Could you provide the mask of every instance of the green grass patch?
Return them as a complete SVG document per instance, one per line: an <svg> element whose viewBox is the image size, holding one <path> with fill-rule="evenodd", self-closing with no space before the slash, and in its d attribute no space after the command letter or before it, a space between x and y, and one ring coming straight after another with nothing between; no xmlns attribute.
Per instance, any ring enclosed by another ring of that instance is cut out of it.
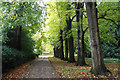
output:
<svg viewBox="0 0 120 80"><path fill-rule="evenodd" d="M120 59L114 58L104 58L104 62L108 63L114 61L120 63ZM86 60L92 60L92 58L86 58Z"/></svg>

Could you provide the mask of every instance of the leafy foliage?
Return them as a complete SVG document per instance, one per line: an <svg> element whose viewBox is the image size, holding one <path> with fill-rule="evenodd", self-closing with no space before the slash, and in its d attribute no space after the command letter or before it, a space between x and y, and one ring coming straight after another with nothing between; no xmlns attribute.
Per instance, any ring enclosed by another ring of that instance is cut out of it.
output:
<svg viewBox="0 0 120 80"><path fill-rule="evenodd" d="M2 14L3 12L2 17L2 26L3 40L1 41L5 42L7 38L5 38L5 36L7 37L7 35L6 35L9 29L10 30L14 28L22 26L23 29L25 29L29 30L29 32L32 36L32 34L37 32L38 30L40 31L41 26L40 22L42 22L41 18L40 18L42 13L41 9L42 9L37 2L29 2L31 3L27 2L22 2L24 3L18 2L2 2L1 8L2 10Z"/></svg>
<svg viewBox="0 0 120 80"><path fill-rule="evenodd" d="M120 16L119 14L119 10L117 9L119 9L118 4L117 2L112 2L114 3L100 3L98 6L98 17L99 21L98 25L99 23L100 32L100 36L102 45L102 49L104 57L118 58L120 55L119 56L120 49L119 45L120 37L120 30L118 22L119 22L118 16Z"/></svg>
<svg viewBox="0 0 120 80"><path fill-rule="evenodd" d="M23 63L30 60L35 58L34 50L36 50L36 53L43 53L43 51L52 52L53 52L53 45L57 46L57 47L61 46L59 39L61 35L60 34L60 30L63 30L63 40L65 40L65 38L69 38L73 33L74 41L74 47L76 50L78 48L77 43L77 25L75 21L75 19L73 19L72 26L72 30L67 31L66 35L65 37L66 27L67 25L66 20L73 17L75 13L75 7L74 3L68 2L48 2L47 7L48 13L43 13L43 7L41 7L39 2L16 2L12 1L14 2L1 2L0 9L1 11L0 16L0 20L2 17L2 26L0 27L0 31L2 31L2 35L1 33L0 36L2 36L3 48L2 52L3 58L3 71L9 67L14 67ZM119 58L120 56L119 51L120 53L120 23L119 25L120 20L119 20L118 16L120 16L118 3L112 3L106 2L108 3L104 3L100 2L102 3L98 3L97 7L98 11L98 22L100 37L101 38L102 50L104 58L108 57L113 58ZM56 59L55 60L64 64L61 68L61 65L55 63L59 72L65 75L70 72L68 78L71 74L72 77L77 76L80 77L85 77L86 75L86 72L90 70L90 69L91 68L82 66L82 71L80 67L75 69L73 69L73 64L69 64L65 65L63 60L62 62ZM21 36L21 42L22 50L20 51L15 50L17 49L10 48L13 46L5 46L9 44L15 45L15 40L16 40L15 36L17 35L17 31L15 29L18 27L22 27ZM84 37L85 45L85 52L87 57L90 57L90 50L91 52L90 46L89 31L87 30ZM86 10L84 8L83 25L83 30L84 30L88 27L88 23L86 14ZM76 70L75 75L73 76L73 70ZM66 66L67 66L69 65L69 68L62 68ZM91 77L94 77L94 75L90 74ZM48 18L43 18L46 16ZM65 43L64 46L65 48ZM77 50L76 51L78 54ZM81 75L84 74L85 74L85 75Z"/></svg>
<svg viewBox="0 0 120 80"><path fill-rule="evenodd" d="M103 57L105 58L109 57L110 58L119 58L120 56L119 51L120 53L120 47L118 48L115 46L111 46L110 43L105 43L103 44L102 45Z"/></svg>
<svg viewBox="0 0 120 80"><path fill-rule="evenodd" d="M3 48L2 52L3 58L3 72L7 69L17 66L35 58L35 54L33 53L35 44L35 42L32 37L35 33L42 30L41 26L43 21L41 17L42 12L42 8L39 3L40 2L16 2L12 1L14 2L1 2L0 9L2 14L0 14L2 19L2 27L0 27L0 28L2 31L2 35ZM16 44L19 44L19 42L22 49L19 50L21 51L15 50L17 49ZM21 30L19 29L21 26ZM20 42L17 41L19 40Z"/></svg>
<svg viewBox="0 0 120 80"><path fill-rule="evenodd" d="M30 60L35 59L35 54L31 52L31 54L29 51L29 53L21 51L15 50L17 49L10 48L6 46L2 46L2 61L3 65L2 63L3 68L2 66L3 70L2 68L3 72L11 68L15 68L14 67L22 64Z"/></svg>
<svg viewBox="0 0 120 80"><path fill-rule="evenodd" d="M22 39L21 40L22 44L21 42L22 47L22 51L29 52L33 52L34 47L35 43L35 42L31 37L29 34L30 33L26 31L22 31Z"/></svg>

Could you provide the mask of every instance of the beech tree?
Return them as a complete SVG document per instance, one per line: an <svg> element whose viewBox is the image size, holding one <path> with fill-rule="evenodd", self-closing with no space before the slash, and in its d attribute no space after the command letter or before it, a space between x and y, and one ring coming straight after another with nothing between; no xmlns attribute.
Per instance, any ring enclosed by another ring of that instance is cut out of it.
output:
<svg viewBox="0 0 120 80"><path fill-rule="evenodd" d="M93 63L92 67L91 72L95 74L96 75L105 75L106 73L107 72L108 72L107 68L105 66L104 61L102 55L101 47L99 33L98 25L97 14L96 2L87 2L86 5L87 14L88 20L89 31L90 39L91 50L92 60L92 65Z"/></svg>
<svg viewBox="0 0 120 80"><path fill-rule="evenodd" d="M50 8L51 6L51 11L53 11L55 15L55 16L50 15L52 20L51 20L48 22L52 21L52 22L48 24L51 24L54 20L54 24L57 24L55 25L59 27L55 28L58 30L56 30L58 35L55 36L59 39L57 39L54 38L54 42L56 42L56 39L57 41L58 45L58 49L62 48L60 49L62 50L58 50L59 54L59 56L60 54L62 58L61 58L62 60L64 55L63 52L63 48L61 43L63 43L63 41L62 37L63 39L62 34L64 28L65 30L64 29L65 33L66 38L65 36L65 38L67 42L67 45L65 41L65 43L66 47L67 47L68 44L68 48L65 48L66 50L66 54L65 56L67 59L68 55L69 52L69 60L67 61L71 62L75 62L74 53L74 44L72 32L72 22L75 17L75 14L74 16L70 14L72 13L71 7L71 3L60 2L56 3L49 4ZM53 29L52 27L53 25L52 26L48 25ZM56 33L54 32L53 32L54 34ZM51 13L53 12L48 12ZM55 17L56 15L56 19Z"/></svg>
<svg viewBox="0 0 120 80"><path fill-rule="evenodd" d="M67 34L68 30L67 29L67 25L64 31L65 33L65 59L63 59L68 61L68 43Z"/></svg>
<svg viewBox="0 0 120 80"><path fill-rule="evenodd" d="M50 3L49 6L51 8L50 11L49 13L48 11L50 19L47 25L49 25L50 29L50 32L53 34L49 36L53 37L49 40L52 40L52 44L54 44L54 48L55 56L59 58L64 59L64 55L63 42L63 32L64 26L65 24L63 19L64 15L62 12L64 11L62 6L65 5L61 3L63 2L56 3L58 2L54 3ZM53 27L53 25L50 24L53 22L54 26L57 26L55 27ZM55 14L55 16L52 15ZM52 31L54 32L51 32Z"/></svg>
<svg viewBox="0 0 120 80"><path fill-rule="evenodd" d="M68 44L69 56L69 61L67 62L73 63L71 62L75 62L74 53L74 43L72 31L72 22L76 15L75 15L71 17L70 13L68 13L66 22L67 24L67 29L70 36L69 36L68 40ZM70 10L71 9L71 5L69 4L68 3L67 10Z"/></svg>
<svg viewBox="0 0 120 80"><path fill-rule="evenodd" d="M82 66L87 64L85 62L85 57L84 48L85 50L84 45L84 35L86 31L88 28L88 26L85 30L84 32L83 27L83 9L84 3L78 2L75 3L76 13L76 18L77 26L78 32L77 30L78 35L77 39L78 43L78 50L77 61L75 65L77 66L80 65Z"/></svg>

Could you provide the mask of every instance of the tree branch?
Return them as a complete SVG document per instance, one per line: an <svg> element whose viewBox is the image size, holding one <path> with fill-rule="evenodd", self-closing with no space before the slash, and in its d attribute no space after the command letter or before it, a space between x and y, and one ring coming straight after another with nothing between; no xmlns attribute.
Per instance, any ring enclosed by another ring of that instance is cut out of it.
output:
<svg viewBox="0 0 120 80"><path fill-rule="evenodd" d="M76 21L71 21L74 22L78 22Z"/></svg>
<svg viewBox="0 0 120 80"><path fill-rule="evenodd" d="M106 17L100 17L97 19L103 19L108 20L112 22L117 26L120 26L116 24L114 20L105 18Z"/></svg>
<svg viewBox="0 0 120 80"><path fill-rule="evenodd" d="M75 15L74 15L71 20L72 22L73 20L76 16L77 15Z"/></svg>
<svg viewBox="0 0 120 80"><path fill-rule="evenodd" d="M88 27L82 32L85 33L87 31Z"/></svg>
<svg viewBox="0 0 120 80"><path fill-rule="evenodd" d="M86 19L88 17L84 14L83 14Z"/></svg>
<svg viewBox="0 0 120 80"><path fill-rule="evenodd" d="M107 14L107 12L112 9L107 9L109 10L107 10L102 14L100 18L104 18ZM111 10L117 10L116 8L114 9Z"/></svg>

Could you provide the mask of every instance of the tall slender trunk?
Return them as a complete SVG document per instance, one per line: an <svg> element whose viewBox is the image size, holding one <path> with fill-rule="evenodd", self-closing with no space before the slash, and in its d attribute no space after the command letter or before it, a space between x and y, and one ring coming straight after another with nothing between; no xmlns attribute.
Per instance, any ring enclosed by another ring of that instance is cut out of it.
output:
<svg viewBox="0 0 120 80"><path fill-rule="evenodd" d="M59 58L59 50L57 46L56 49L56 57Z"/></svg>
<svg viewBox="0 0 120 80"><path fill-rule="evenodd" d="M18 27L16 29L16 48L19 50L21 50L21 36L22 26Z"/></svg>
<svg viewBox="0 0 120 80"><path fill-rule="evenodd" d="M60 55L61 51L59 47L57 48L58 50L58 58L61 58L61 53Z"/></svg>
<svg viewBox="0 0 120 80"><path fill-rule="evenodd" d="M106 68L104 64L103 58L102 55L101 47L99 33L98 25L97 14L96 2L87 2L86 5L87 14L88 20L89 31L90 39L91 48L92 62L93 65L92 66L91 72L95 74L96 75L105 75L108 70Z"/></svg>
<svg viewBox="0 0 120 80"><path fill-rule="evenodd" d="M80 47L81 51L81 63L80 64L81 66L86 65L85 61L85 57L84 48L85 50L84 45L84 34L82 20L83 22L83 14L82 9L81 7L80 17L81 21L80 24L81 22L80 27L80 43L81 47L80 45L81 49Z"/></svg>
<svg viewBox="0 0 120 80"><path fill-rule="evenodd" d="M55 47L54 51L55 49L54 53L55 57L59 58L59 50L57 46L55 46Z"/></svg>
<svg viewBox="0 0 120 80"><path fill-rule="evenodd" d="M17 27L17 38L16 43L17 41L16 46L16 47L19 51L20 50L22 49L21 42L21 35L22 29L22 25L18 26ZM20 21L22 16L23 18L23 7L24 7L23 3L20 3L20 10L16 11L16 14L18 14L18 16L20 19Z"/></svg>
<svg viewBox="0 0 120 80"><path fill-rule="evenodd" d="M72 29L71 25L72 27L72 22L70 18L70 16L68 21L67 19L67 24L68 30L69 30L71 35L70 36L68 39L68 43L69 53L69 61L67 61L71 63L75 62L74 53L74 42L72 33Z"/></svg>
<svg viewBox="0 0 120 80"><path fill-rule="evenodd" d="M65 34L65 60L68 60L68 39L66 38L67 34L68 31L66 29Z"/></svg>
<svg viewBox="0 0 120 80"><path fill-rule="evenodd" d="M66 40L68 40L68 46L69 58L68 62L73 63L71 62L75 62L74 53L74 42L72 32L72 21L75 16L73 16L71 20L70 15L69 13L65 16L67 16L66 21L67 25L67 29L69 33L70 37ZM72 6L68 4L67 9L68 10L72 9L69 7ZM66 55L67 57L67 54Z"/></svg>
<svg viewBox="0 0 120 80"><path fill-rule="evenodd" d="M64 55L63 46L63 32L60 28L60 44L61 42L60 49L60 58L63 59L64 59Z"/></svg>
<svg viewBox="0 0 120 80"><path fill-rule="evenodd" d="M76 10L77 8L76 13L77 16L76 17L78 32L78 49L77 62L75 64L76 66L80 65L81 66L86 65L85 61L84 50L84 33L82 24L83 14L82 10L83 6L82 8L83 4L83 3L78 2L78 4L76 1Z"/></svg>
<svg viewBox="0 0 120 80"><path fill-rule="evenodd" d="M54 57L57 57L56 50L56 48L55 45L53 49L54 53Z"/></svg>

